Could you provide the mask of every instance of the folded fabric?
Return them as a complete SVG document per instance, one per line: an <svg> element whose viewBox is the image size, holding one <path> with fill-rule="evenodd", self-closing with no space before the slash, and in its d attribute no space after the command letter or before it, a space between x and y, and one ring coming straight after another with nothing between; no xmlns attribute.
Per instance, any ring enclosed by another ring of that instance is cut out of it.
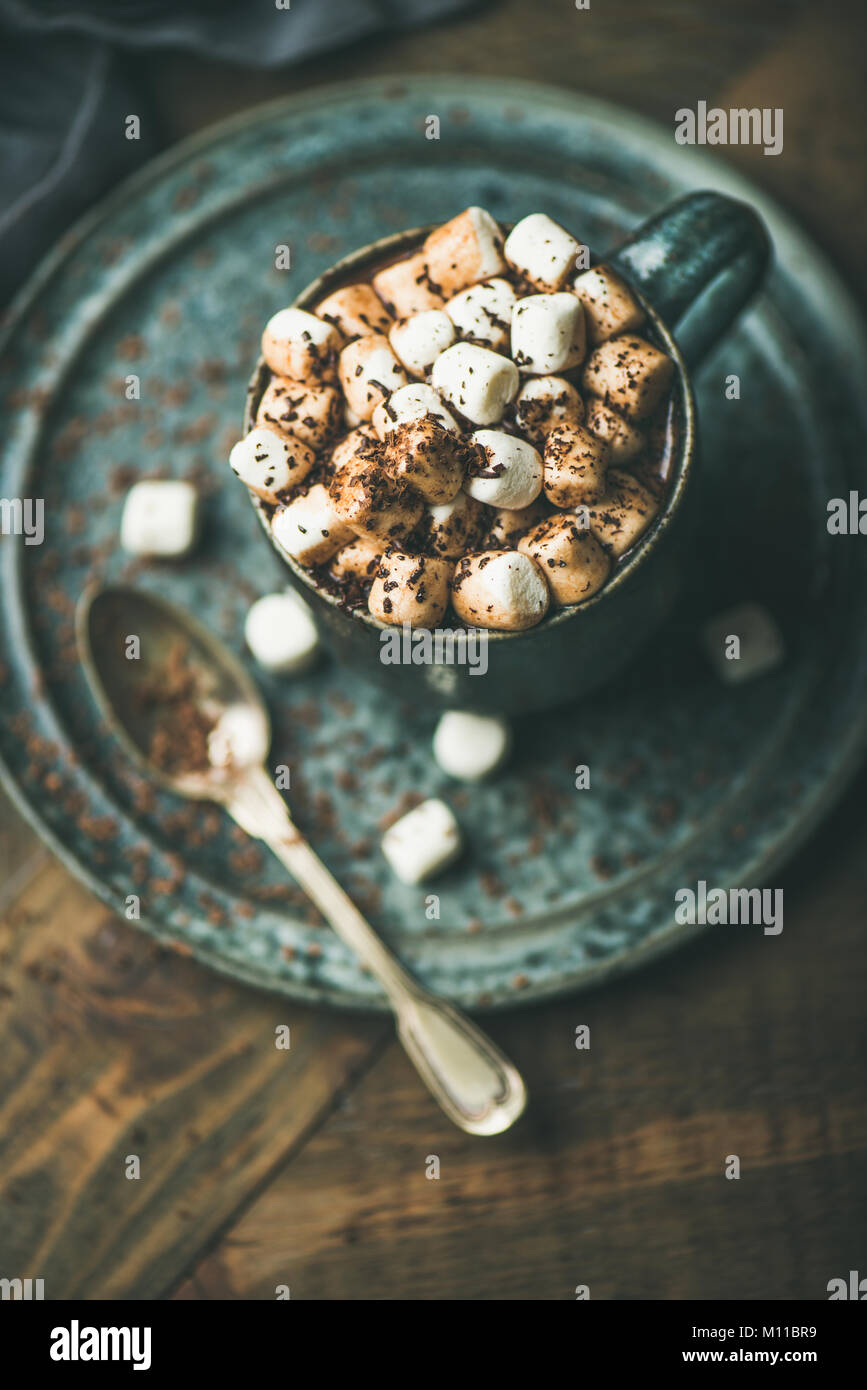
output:
<svg viewBox="0 0 867 1390"><path fill-rule="evenodd" d="M128 49L180 49L246 66L267 68L286 65L357 40L378 31L408 29L469 9L470 0L295 0L294 7L290 0L0 0L0 26L36 34L82 34Z"/></svg>
<svg viewBox="0 0 867 1390"><path fill-rule="evenodd" d="M272 68L295 63L377 32L412 28L469 8L473 0L297 0L293 8L290 0L0 0L0 303L12 295L41 256L93 200L154 151L154 122L146 118L144 99L134 80L133 51L175 49L248 67ZM132 113L142 116L140 140L125 139L125 118Z"/></svg>

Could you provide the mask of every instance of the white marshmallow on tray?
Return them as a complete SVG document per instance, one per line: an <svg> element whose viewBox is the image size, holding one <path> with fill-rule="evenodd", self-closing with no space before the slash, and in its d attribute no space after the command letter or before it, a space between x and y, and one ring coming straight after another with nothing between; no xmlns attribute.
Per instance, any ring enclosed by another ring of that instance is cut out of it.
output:
<svg viewBox="0 0 867 1390"><path fill-rule="evenodd" d="M458 424L444 405L436 390L424 383L408 383L393 391L387 399L379 404L373 412L372 423L380 439L385 440L388 434L397 429L400 425L432 416L446 430L458 432Z"/></svg>
<svg viewBox="0 0 867 1390"><path fill-rule="evenodd" d="M129 554L142 557L181 558L193 550L198 534L200 505L198 493L192 484L183 480L147 479L134 484L126 496L121 519L120 539L122 547Z"/></svg>
<svg viewBox="0 0 867 1390"><path fill-rule="evenodd" d="M248 611L245 621L244 632L246 644L257 663L264 669L274 674L298 674L311 666L318 652L318 636L310 608L300 596L288 591L265 595L254 602Z"/></svg>
<svg viewBox="0 0 867 1390"><path fill-rule="evenodd" d="M436 761L447 774L457 779L472 782L478 781L496 771L505 761L511 748L512 739L510 726L505 718L455 710L444 713L437 724L433 739L433 750Z"/></svg>
<svg viewBox="0 0 867 1390"><path fill-rule="evenodd" d="M504 255L509 264L539 290L558 291L574 268L580 244L569 232L544 213L533 213L516 223L505 242Z"/></svg>
<svg viewBox="0 0 867 1390"><path fill-rule="evenodd" d="M549 590L542 571L531 558L516 551L494 550L465 555L456 566L452 589L452 601L456 614L469 625L507 631L519 631L533 626L540 621L547 611L550 600Z"/></svg>
<svg viewBox="0 0 867 1390"><path fill-rule="evenodd" d="M515 292L507 280L495 278L470 287L448 300L445 306L445 312L462 338L472 340L495 351L502 352L508 349L512 314L516 299Z"/></svg>
<svg viewBox="0 0 867 1390"><path fill-rule="evenodd" d="M507 269L502 253L502 233L495 219L482 207L471 206L430 233L424 244L424 254L429 280L436 290L446 295L452 295L471 284L500 274Z"/></svg>
<svg viewBox="0 0 867 1390"><path fill-rule="evenodd" d="M525 508L536 499L542 489L543 477L542 460L537 450L525 440L498 430L483 429L475 432L470 439L487 461L479 466L482 471L470 472L464 484L464 489L471 497L492 507L513 510Z"/></svg>
<svg viewBox="0 0 867 1390"><path fill-rule="evenodd" d="M536 375L556 374L579 365L584 359L586 344L583 304L574 294L563 292L528 296L516 302L512 318L511 354L521 372Z"/></svg>
<svg viewBox="0 0 867 1390"><path fill-rule="evenodd" d="M315 484L309 491L276 511L271 522L271 532L279 547L301 565L308 566L324 562L353 539L355 534L352 528L341 520L327 488L321 484Z"/></svg>
<svg viewBox="0 0 867 1390"><path fill-rule="evenodd" d="M417 377L426 377L438 355L452 345L456 337L454 324L449 316L441 310L433 309L402 319L391 328L388 335L393 351L407 372Z"/></svg>
<svg viewBox="0 0 867 1390"><path fill-rule="evenodd" d="M279 311L269 319L262 336L262 354L268 366L277 374L300 381L333 377L337 354L343 341L339 330L332 324L299 308L287 308Z"/></svg>
<svg viewBox="0 0 867 1390"><path fill-rule="evenodd" d="M779 666L785 657L785 647L782 635L774 619L764 607L753 602L745 602L721 613L705 624L702 633L703 644L717 676L726 684L740 684L765 674ZM730 641L734 636L738 639L739 647Z"/></svg>
<svg viewBox="0 0 867 1390"><path fill-rule="evenodd" d="M255 427L232 448L229 458L230 467L252 492L272 504L277 502L280 494L304 480L314 465L315 453L309 446L290 436L267 427Z"/></svg>
<svg viewBox="0 0 867 1390"><path fill-rule="evenodd" d="M441 354L433 365L430 382L445 400L474 424L482 426L496 424L502 417L506 407L516 396L520 381L518 369L510 359L478 345L458 342Z"/></svg>
<svg viewBox="0 0 867 1390"><path fill-rule="evenodd" d="M267 721L261 709L244 703L225 706L208 737L208 760L212 767L228 772L261 765L267 755L269 741Z"/></svg>
<svg viewBox="0 0 867 1390"><path fill-rule="evenodd" d="M396 876L407 885L414 886L433 876L452 863L461 854L462 838L459 825L450 808L441 800L432 798L423 802L405 815L387 830L382 837L382 851Z"/></svg>

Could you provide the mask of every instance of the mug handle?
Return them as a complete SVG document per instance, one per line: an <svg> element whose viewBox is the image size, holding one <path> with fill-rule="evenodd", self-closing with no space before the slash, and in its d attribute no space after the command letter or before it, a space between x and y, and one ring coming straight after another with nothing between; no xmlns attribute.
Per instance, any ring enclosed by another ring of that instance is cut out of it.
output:
<svg viewBox="0 0 867 1390"><path fill-rule="evenodd" d="M689 194L647 221L606 260L640 291L674 332L688 367L695 368L722 337L760 287L771 259L771 245L764 223L749 205L710 190Z"/></svg>

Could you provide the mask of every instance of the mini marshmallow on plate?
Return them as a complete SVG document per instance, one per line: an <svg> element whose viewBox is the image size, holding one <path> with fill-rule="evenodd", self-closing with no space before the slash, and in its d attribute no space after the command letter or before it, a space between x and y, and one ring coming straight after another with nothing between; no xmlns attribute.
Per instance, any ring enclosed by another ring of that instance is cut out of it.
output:
<svg viewBox="0 0 867 1390"><path fill-rule="evenodd" d="M122 515L120 537L122 548L132 555L171 558L181 557L191 552L197 537L199 513L199 496L193 485L183 480L150 479L137 482L127 494Z"/></svg>
<svg viewBox="0 0 867 1390"><path fill-rule="evenodd" d="M298 440L267 427L255 427L231 449L229 459L230 467L246 486L265 501L276 503L281 493L303 481L314 465L315 455L312 449Z"/></svg>
<svg viewBox="0 0 867 1390"><path fill-rule="evenodd" d="M716 673L725 684L739 684L763 675L780 665L785 655L785 647L782 635L774 619L766 609L754 602L745 602L718 615L705 624L702 633L703 644Z"/></svg>
<svg viewBox="0 0 867 1390"><path fill-rule="evenodd" d="M494 425L502 418L505 408L516 396L520 381L518 369L510 359L483 347L467 343L457 343L441 354L434 364L431 375L432 385L446 400L475 425Z"/></svg>
<svg viewBox="0 0 867 1390"><path fill-rule="evenodd" d="M208 737L208 758L212 767L228 772L261 765L267 756L269 743L268 728L262 709L250 704L235 704L224 708Z"/></svg>
<svg viewBox="0 0 867 1390"><path fill-rule="evenodd" d="M402 424L433 416L444 429L451 431L458 431L457 422L444 405L436 391L424 383L410 383L393 391L387 399L379 404L373 412L372 423L381 440L385 440L388 434Z"/></svg>
<svg viewBox="0 0 867 1390"><path fill-rule="evenodd" d="M544 213L536 213L526 216L517 223L507 238L504 247L504 255L509 264L540 290L555 291L560 289L575 264L580 245L569 232Z"/></svg>
<svg viewBox="0 0 867 1390"><path fill-rule="evenodd" d="M507 280L495 278L486 282L471 286L448 301L445 306L445 312L462 338L471 339L496 351L508 350L512 314L516 300L515 292Z"/></svg>
<svg viewBox="0 0 867 1390"><path fill-rule="evenodd" d="M315 659L318 651L318 636L310 608L301 597L289 591L265 595L254 602L247 613L244 629L245 641L252 655L260 666L274 674L297 674L309 668Z"/></svg>
<svg viewBox="0 0 867 1390"><path fill-rule="evenodd" d="M455 342L455 328L449 316L441 310L432 309L401 320L390 329L388 336L394 353L408 372L417 377L424 377L429 371L437 357Z"/></svg>
<svg viewBox="0 0 867 1390"><path fill-rule="evenodd" d="M489 775L502 765L510 751L512 739L510 726L504 718L454 710L443 713L437 725L433 740L433 752L439 766L449 775L464 781L478 781Z"/></svg>
<svg viewBox="0 0 867 1390"><path fill-rule="evenodd" d="M517 510L529 506L538 496L542 488L543 476L542 460L537 450L520 437L496 430L482 429L471 435L471 442L477 446L485 461L477 472L470 472L463 489L472 497L493 507Z"/></svg>
<svg viewBox="0 0 867 1390"><path fill-rule="evenodd" d="M537 375L555 374L579 365L583 361L586 348L584 310L581 301L572 294L565 292L527 296L516 303L512 318L511 349L513 358L522 372Z"/></svg>
<svg viewBox="0 0 867 1390"><path fill-rule="evenodd" d="M423 802L405 815L387 830L382 838L382 851L397 877L407 885L416 885L447 867L459 856L462 848L461 830L450 808L441 800L432 798Z"/></svg>

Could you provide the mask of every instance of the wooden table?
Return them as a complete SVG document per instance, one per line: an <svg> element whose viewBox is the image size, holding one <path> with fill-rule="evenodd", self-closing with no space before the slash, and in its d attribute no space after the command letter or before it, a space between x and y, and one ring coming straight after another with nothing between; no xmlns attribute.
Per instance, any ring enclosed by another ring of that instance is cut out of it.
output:
<svg viewBox="0 0 867 1390"><path fill-rule="evenodd" d="M45 1278L46 1296L268 1300L285 1284L295 1299L568 1299L585 1283L592 1298L824 1298L828 1279L866 1266L867 1132L863 1086L867 775L863 770L841 806L785 876L786 927L781 938L710 938L627 981L588 996L492 1019L491 1031L523 1068L534 1100L528 1119L510 1136L474 1141L452 1129L428 1099L384 1021L306 1009L243 989L160 950L115 918L47 854L7 804L0 810L0 1275ZM563 0L541 6L507 0L447 27L359 46L292 74L231 73L179 57L148 58L140 68L169 140L262 98L362 72L461 70L535 78L609 97L672 125L675 108L696 103L785 107L785 152L777 159L731 148L729 156L797 213L837 261L862 301L867 294L863 23L861 1L815 6L783 0L594 0L588 13ZM291 1051L274 1048L275 1027L291 1025ZM575 1051L575 1028L590 1025L591 1051ZM740 1158L740 1180L725 1178L727 1155ZM141 1157L140 1178L125 1177L127 1155ZM439 1158L440 1179L426 1178L431 1154Z"/></svg>

